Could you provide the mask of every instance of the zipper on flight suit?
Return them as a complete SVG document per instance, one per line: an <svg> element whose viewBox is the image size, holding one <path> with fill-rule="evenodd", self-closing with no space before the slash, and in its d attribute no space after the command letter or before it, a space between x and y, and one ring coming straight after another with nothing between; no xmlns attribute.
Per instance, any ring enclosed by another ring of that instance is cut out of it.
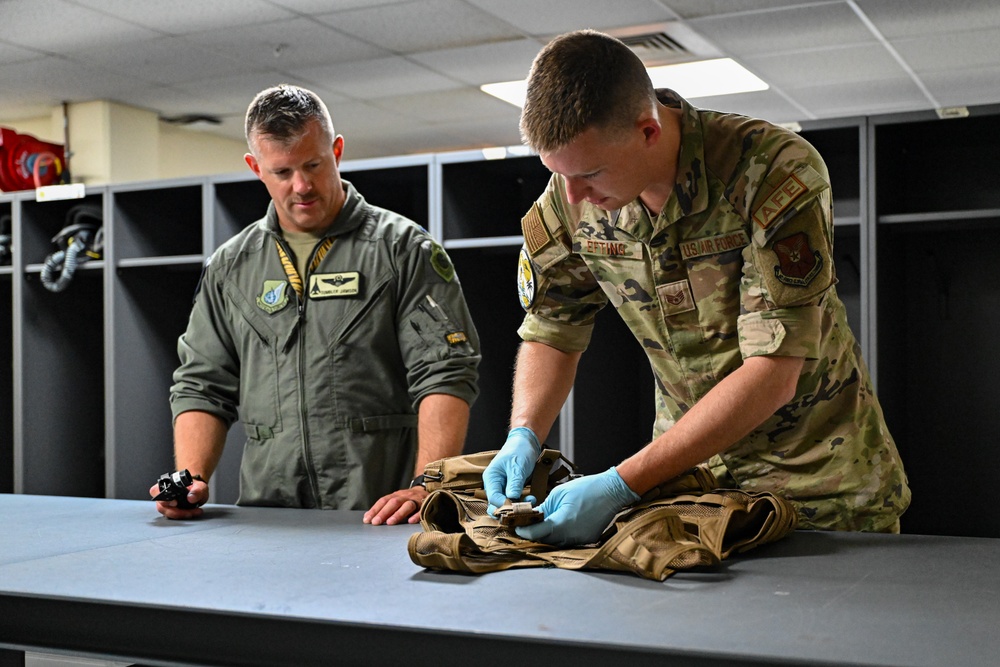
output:
<svg viewBox="0 0 1000 667"><path fill-rule="evenodd" d="M302 450L303 462L316 508L322 507L317 476L312 461L305 395L305 310L307 299L305 295L309 277L308 269L322 241L321 239L314 247L307 263L307 276L299 276L302 283L302 295L293 289L296 294L297 319L295 326L295 335L289 337L289 341L298 338L298 376L297 381L298 409L300 425L300 431L302 435ZM290 248L283 238L279 238L278 242L289 259L293 256Z"/></svg>

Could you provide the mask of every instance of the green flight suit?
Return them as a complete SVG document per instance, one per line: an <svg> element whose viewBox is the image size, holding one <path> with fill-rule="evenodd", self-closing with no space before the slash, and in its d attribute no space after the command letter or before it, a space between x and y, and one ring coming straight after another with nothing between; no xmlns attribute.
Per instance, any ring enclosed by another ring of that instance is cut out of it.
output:
<svg viewBox="0 0 1000 667"><path fill-rule="evenodd" d="M345 182L346 202L325 237L333 240L326 253L302 281L300 299L282 263L276 243L292 256L282 239L273 202L265 215L221 246L208 261L187 329L178 342L180 362L169 397L174 417L187 410L209 411L231 425L240 416L247 433L241 466L239 504L335 509L367 509L380 497L407 485L413 473L417 444L417 411L420 400L430 394L451 394L472 404L478 393L479 342L455 272L444 250L418 225L392 212L367 204L350 183Z"/></svg>

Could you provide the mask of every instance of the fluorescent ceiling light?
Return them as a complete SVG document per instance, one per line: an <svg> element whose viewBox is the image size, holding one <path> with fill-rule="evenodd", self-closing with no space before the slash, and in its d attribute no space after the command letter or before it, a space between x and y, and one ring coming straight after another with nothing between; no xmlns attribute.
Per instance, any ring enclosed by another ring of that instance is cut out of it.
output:
<svg viewBox="0 0 1000 667"><path fill-rule="evenodd" d="M764 90L770 86L729 57L709 60L653 67L647 69L654 88L671 88L683 97L692 98L714 96ZM523 107L526 95L526 80L486 84L480 87L482 91L518 107Z"/></svg>

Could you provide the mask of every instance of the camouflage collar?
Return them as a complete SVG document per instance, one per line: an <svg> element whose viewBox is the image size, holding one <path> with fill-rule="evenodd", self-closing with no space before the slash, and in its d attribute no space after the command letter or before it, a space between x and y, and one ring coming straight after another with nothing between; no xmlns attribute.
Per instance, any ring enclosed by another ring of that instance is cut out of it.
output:
<svg viewBox="0 0 1000 667"><path fill-rule="evenodd" d="M636 238L650 238L657 232L684 217L701 212L708 208L708 183L704 168L704 140L701 130L701 123L696 109L674 91L660 88L657 92L659 101L669 107L682 109L681 145L678 158L677 183L671 196L663 207L663 217L649 216L638 199L631 202L618 211L608 212L611 224Z"/></svg>
<svg viewBox="0 0 1000 667"><path fill-rule="evenodd" d="M671 224L681 218L704 211L708 206L708 183L705 171L704 142L700 120L697 110L675 92L668 89L659 89L657 93L659 100L668 107L680 108L682 112L681 143L677 169L676 182L673 193L664 207L667 224Z"/></svg>

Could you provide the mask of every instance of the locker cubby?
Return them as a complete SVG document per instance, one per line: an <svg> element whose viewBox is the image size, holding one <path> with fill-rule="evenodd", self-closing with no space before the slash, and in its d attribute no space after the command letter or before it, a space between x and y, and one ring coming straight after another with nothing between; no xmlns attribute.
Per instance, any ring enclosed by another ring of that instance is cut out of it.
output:
<svg viewBox="0 0 1000 667"><path fill-rule="evenodd" d="M429 198L430 194L428 164L421 164L393 167L388 165L383 168L365 167L363 162L354 165L346 161L340 166L343 179L351 182L368 203L388 209L406 217L427 229L430 225Z"/></svg>
<svg viewBox="0 0 1000 667"><path fill-rule="evenodd" d="M516 236L521 235L520 221L544 190L551 175L536 155L495 160L483 160L480 155L479 161L444 162L441 167L443 236L445 240Z"/></svg>
<svg viewBox="0 0 1000 667"><path fill-rule="evenodd" d="M203 251L203 186L199 181L189 184L164 187L154 183L141 186L131 186L127 189L112 188L111 196L115 241L115 259L117 263L135 259L192 256L200 257Z"/></svg>
<svg viewBox="0 0 1000 667"><path fill-rule="evenodd" d="M51 292L44 287L36 274L23 274L22 302L17 310L21 331L21 419L24 442L16 443L15 480L20 472L20 492L35 494L99 497L105 496L105 384L103 271L77 271L70 285L63 292Z"/></svg>
<svg viewBox="0 0 1000 667"><path fill-rule="evenodd" d="M134 267L118 270L112 286L112 303L110 361L112 384L108 392L114 406L110 423L108 443L109 465L108 496L133 499L148 499L148 489L162 473L173 470L172 416L168 400L173 372L178 367L177 340L186 328L194 294L200 275L200 264L191 265Z"/></svg>
<svg viewBox="0 0 1000 667"><path fill-rule="evenodd" d="M247 226L265 215L270 199L265 186L252 174L247 176L215 181L211 185L211 205L213 213L211 246L205 250L209 253Z"/></svg>
<svg viewBox="0 0 1000 667"><path fill-rule="evenodd" d="M13 258L11 245L13 229L13 207L10 201L4 201L5 198L0 200L0 235L6 236L6 241L0 249L0 275L13 273L12 262Z"/></svg>
<svg viewBox="0 0 1000 667"><path fill-rule="evenodd" d="M972 109L968 117L940 120L932 113L920 113L907 122L889 123L880 122L876 126L876 169L877 209L879 217L917 215L925 219L930 214L944 214L945 220L955 220L954 211L970 212L985 209L1000 212L1000 190L993 175L1000 174L1000 125L996 122L1000 107Z"/></svg>
<svg viewBox="0 0 1000 667"><path fill-rule="evenodd" d="M20 237L18 241L18 250L27 271L41 271L41 266L47 257L59 248L51 241L61 230L69 224L68 215L73 208L82 205L101 208L103 204L103 195L99 192L87 196L82 199L40 202L32 200L24 200L20 203L21 209ZM80 269L85 267L92 268L101 261L89 260L80 264ZM93 223L93 219L87 217L86 222Z"/></svg>
<svg viewBox="0 0 1000 667"><path fill-rule="evenodd" d="M831 181L834 210L834 225L858 225L861 213L861 161L864 157L860 146L863 124L857 124L835 127L812 127L804 130L799 133L818 150L827 166Z"/></svg>
<svg viewBox="0 0 1000 667"><path fill-rule="evenodd" d="M479 396L471 411L469 431L465 449L469 452L497 449L503 444L509 424L511 404L512 382L516 358L521 341L516 332L525 315L518 301L516 282L516 269L519 246L508 245L488 247L452 249L448 251L461 283L466 300L480 339L482 359L479 369ZM557 421L545 442L550 447L559 448L559 425Z"/></svg>
<svg viewBox="0 0 1000 667"><path fill-rule="evenodd" d="M971 472L1000 469L1000 451L996 446L1000 425L994 379L1000 371L995 332L1000 323L1000 270L993 241L1000 230L1000 218L974 223L955 221L926 225L907 223L878 225L879 258L878 318L880 373L879 393L889 428L899 447L913 492L912 508L902 517L904 532L989 537L1000 537L1000 518L990 508L995 495L991 485L980 483Z"/></svg>

